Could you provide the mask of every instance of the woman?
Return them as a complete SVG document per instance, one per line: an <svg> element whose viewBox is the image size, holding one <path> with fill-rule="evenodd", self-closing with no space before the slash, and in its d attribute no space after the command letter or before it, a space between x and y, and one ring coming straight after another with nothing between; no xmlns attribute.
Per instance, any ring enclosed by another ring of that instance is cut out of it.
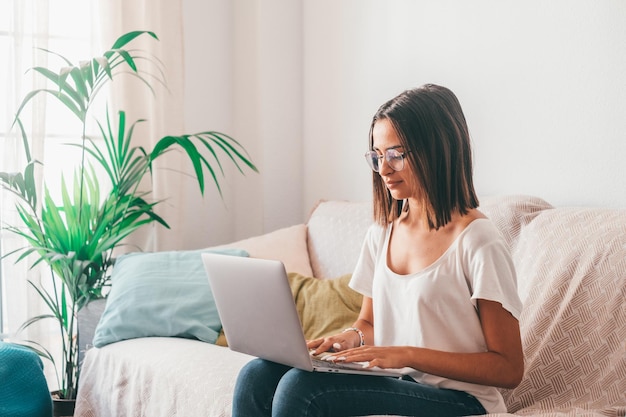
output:
<svg viewBox="0 0 626 417"><path fill-rule="evenodd" d="M308 346L317 355L328 351L334 361L365 362L371 367L390 368L413 368L408 377L401 378L355 375L312 373L257 359L249 363L240 373L235 390L233 416L357 416L383 414L410 416L464 416L507 411L496 387L513 388L520 383L524 367L518 320L522 308L516 289L516 276L507 246L492 223L477 209L478 201L473 186L470 137L460 103L451 91L441 86L426 85L403 93L381 106L371 122L370 148L365 157L373 171L374 207L375 224L368 231L350 286L364 295L359 317L352 327L339 334L309 341Z"/></svg>

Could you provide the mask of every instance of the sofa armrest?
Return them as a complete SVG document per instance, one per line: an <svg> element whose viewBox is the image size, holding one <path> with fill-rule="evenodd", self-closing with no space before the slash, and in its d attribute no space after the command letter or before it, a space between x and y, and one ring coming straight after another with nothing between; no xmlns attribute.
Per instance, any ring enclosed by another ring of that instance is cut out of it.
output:
<svg viewBox="0 0 626 417"><path fill-rule="evenodd" d="M101 316L104 311L106 304L106 299L98 299L90 302L78 312L78 342L79 350L78 354L79 358L79 365L81 365L83 361L85 352L92 346L93 339L95 334L95 330L99 322Z"/></svg>

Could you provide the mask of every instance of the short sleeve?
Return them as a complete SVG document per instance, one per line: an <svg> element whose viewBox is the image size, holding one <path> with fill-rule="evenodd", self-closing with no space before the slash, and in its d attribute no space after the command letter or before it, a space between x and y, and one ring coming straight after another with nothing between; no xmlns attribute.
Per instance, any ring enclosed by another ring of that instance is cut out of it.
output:
<svg viewBox="0 0 626 417"><path fill-rule="evenodd" d="M519 320L522 310L522 304L517 289L517 279L514 264L509 249L495 227L490 223L485 223L490 225L492 230L487 230L487 233L478 235L478 241L468 247L472 249L468 253L466 278L470 287L472 304L476 305L476 299L483 299L498 302L517 319Z"/></svg>

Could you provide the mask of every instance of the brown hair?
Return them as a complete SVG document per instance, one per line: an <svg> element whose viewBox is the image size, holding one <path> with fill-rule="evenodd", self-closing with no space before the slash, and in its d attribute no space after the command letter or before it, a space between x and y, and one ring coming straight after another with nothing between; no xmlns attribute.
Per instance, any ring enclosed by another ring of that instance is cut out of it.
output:
<svg viewBox="0 0 626 417"><path fill-rule="evenodd" d="M415 175L415 180L422 198L422 206L426 214L431 229L437 229L446 225L455 211L465 215L470 209L477 208L479 203L473 186L472 157L469 132L464 115L457 97L448 88L430 84L404 92L382 105L373 117L369 134L370 150L373 146L373 127L378 120L387 119L395 129L406 152L406 163ZM374 218L380 225L385 225L397 218L401 214L403 202L394 200L377 172L373 172Z"/></svg>

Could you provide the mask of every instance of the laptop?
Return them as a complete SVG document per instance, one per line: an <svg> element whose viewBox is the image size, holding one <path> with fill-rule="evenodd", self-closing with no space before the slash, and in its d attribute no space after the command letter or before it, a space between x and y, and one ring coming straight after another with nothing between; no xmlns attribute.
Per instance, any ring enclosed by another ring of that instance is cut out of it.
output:
<svg viewBox="0 0 626 417"><path fill-rule="evenodd" d="M335 363L312 357L308 349L283 263L278 261L210 253L203 253L202 258L219 315L231 350L236 351L307 371L359 374L400 377L412 369L409 368L395 369L365 368L359 363Z"/></svg>

